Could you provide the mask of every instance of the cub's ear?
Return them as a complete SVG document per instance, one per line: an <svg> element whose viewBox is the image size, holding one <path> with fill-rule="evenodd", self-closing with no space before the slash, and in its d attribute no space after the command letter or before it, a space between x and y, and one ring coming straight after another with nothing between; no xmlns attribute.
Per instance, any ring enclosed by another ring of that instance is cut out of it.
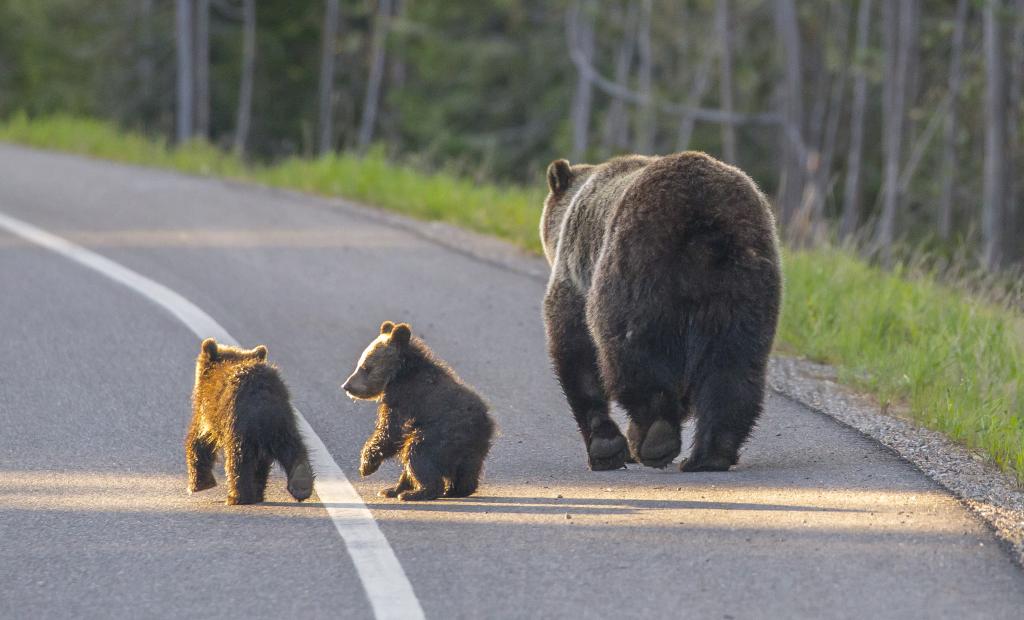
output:
<svg viewBox="0 0 1024 620"><path fill-rule="evenodd" d="M411 327L407 324L403 323L394 327L394 328L391 332L391 341L400 346L404 346L409 343L411 336Z"/></svg>
<svg viewBox="0 0 1024 620"><path fill-rule="evenodd" d="M547 169L547 178L550 191L556 194L562 193L568 189L572 178L572 174L569 161L563 159L559 159L552 162Z"/></svg>
<svg viewBox="0 0 1024 620"><path fill-rule="evenodd" d="M263 361L267 360L268 350L265 345L259 345L253 349L252 352L257 359Z"/></svg>
<svg viewBox="0 0 1024 620"><path fill-rule="evenodd" d="M202 342L201 351L211 360L216 360L218 356L218 346L214 338L207 338Z"/></svg>
<svg viewBox="0 0 1024 620"><path fill-rule="evenodd" d="M391 333L395 326L394 322L388 321L384 321L380 327L380 334L387 334Z"/></svg>

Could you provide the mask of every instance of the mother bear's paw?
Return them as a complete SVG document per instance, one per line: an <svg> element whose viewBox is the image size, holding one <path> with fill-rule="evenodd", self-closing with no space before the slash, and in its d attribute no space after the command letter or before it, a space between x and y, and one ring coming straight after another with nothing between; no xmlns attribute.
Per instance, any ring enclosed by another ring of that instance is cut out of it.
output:
<svg viewBox="0 0 1024 620"><path fill-rule="evenodd" d="M680 432L666 420L660 419L654 422L647 431L637 456L642 464L649 467L662 468L666 467L681 452L681 441Z"/></svg>
<svg viewBox="0 0 1024 620"><path fill-rule="evenodd" d="M596 471L616 470L624 467L628 457L626 441L620 433L609 437L592 437L588 447L588 457L590 469Z"/></svg>
<svg viewBox="0 0 1024 620"><path fill-rule="evenodd" d="M735 464L735 460L725 456L712 456L696 457L691 456L680 463L679 468L681 472L704 472L725 471L729 470L731 466Z"/></svg>

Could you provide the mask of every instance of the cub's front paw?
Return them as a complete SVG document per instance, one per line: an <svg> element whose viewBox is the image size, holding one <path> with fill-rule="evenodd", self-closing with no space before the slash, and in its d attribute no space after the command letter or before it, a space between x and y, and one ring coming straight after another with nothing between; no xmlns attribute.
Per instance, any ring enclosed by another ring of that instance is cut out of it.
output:
<svg viewBox="0 0 1024 620"><path fill-rule="evenodd" d="M380 497L393 498L397 497L403 488L399 484L394 486L386 487L380 490L379 493Z"/></svg>
<svg viewBox="0 0 1024 620"><path fill-rule="evenodd" d="M428 489L418 489L420 490L408 491L404 491L397 494L398 498L403 501L425 501L437 499L439 496L439 492Z"/></svg>
<svg viewBox="0 0 1024 620"><path fill-rule="evenodd" d="M380 461L371 461L363 460L360 464L359 470L360 476L365 477L370 475L377 471L380 465Z"/></svg>

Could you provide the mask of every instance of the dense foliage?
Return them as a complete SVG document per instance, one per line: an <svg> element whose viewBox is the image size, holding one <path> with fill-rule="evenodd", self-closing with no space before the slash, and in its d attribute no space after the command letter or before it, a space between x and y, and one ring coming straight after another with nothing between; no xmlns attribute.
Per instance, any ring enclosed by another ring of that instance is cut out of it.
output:
<svg viewBox="0 0 1024 620"><path fill-rule="evenodd" d="M722 156L727 134L720 122L685 112L688 106L719 112L729 106L735 116L736 161L770 193L778 192L786 169L787 131L766 117L785 115L792 100L800 104L795 128L804 152L789 176L805 185L777 198L784 221L801 243L835 231L843 209L855 122L853 115L856 76L865 76L864 141L853 221L867 250L878 250L875 230L884 206L883 191L889 93L901 58L905 61L898 160L899 188L893 208L894 240L879 236L884 247L903 242L949 254L958 248L982 248L986 149L987 97L984 15L991 6L998 28L999 73L1006 114L1001 210L996 213L1003 236L1002 265L1019 259L1024 249L1024 190L1019 172L1024 134L1021 91L1024 86L1024 3L1019 0L965 0L963 13L949 0L908 0L906 13L889 13L890 3L868 4L865 46L857 48L859 2L768 0L561 0L482 0L470 3L441 0L338 0L340 17L333 52L330 141L337 152L356 148L374 50L374 28L385 28L382 86L371 135L390 158L430 170L443 169L476 179L539 184L544 164L558 155L596 161L624 151L668 152L689 146ZM58 112L106 118L152 135L173 136L176 104L175 2L164 0L8 0L0 5L0 118L21 110L33 117ZM324 0L257 0L254 93L247 156L263 161L316 153ZM208 5L209 83L209 124L194 133L226 148L234 135L242 67L240 0L179 0L198 10ZM622 96L591 79L583 82L569 48L581 52L603 80L626 92ZM949 229L937 224L945 177L953 176ZM951 70L958 23L963 31L955 93ZM816 190L825 197L801 217L800 206ZM823 162L829 168L812 184L812 169ZM893 18L907 28L896 35L887 30ZM380 5L391 18L382 25L375 17ZM793 28L787 32L786 8L794 8ZM716 28L717 11L725 11L725 30ZM943 167L948 155L956 165L954 176ZM798 99L786 94L794 76ZM727 43L729 75L723 73Z"/></svg>

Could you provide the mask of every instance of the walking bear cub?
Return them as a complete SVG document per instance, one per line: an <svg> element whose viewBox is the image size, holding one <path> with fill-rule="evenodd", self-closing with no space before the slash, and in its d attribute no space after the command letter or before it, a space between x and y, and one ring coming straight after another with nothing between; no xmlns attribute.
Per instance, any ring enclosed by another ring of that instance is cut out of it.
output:
<svg viewBox="0 0 1024 620"><path fill-rule="evenodd" d="M190 493L209 489L216 485L212 470L216 454L222 451L228 487L227 504L248 504L262 502L271 464L276 460L287 474L289 492L298 502L310 498L313 485L313 474L291 405L288 391L276 368L267 362L267 349L264 345L248 350L218 344L211 338L203 341L196 365L196 378L193 396L193 415L185 443Z"/></svg>
<svg viewBox="0 0 1024 620"><path fill-rule="evenodd" d="M548 166L548 191L539 232L552 270L543 306L550 356L586 445L591 469L618 469L629 459L654 467L665 467L681 450L680 426L687 417L696 416L696 435L690 456L680 465L683 471L716 471L731 468L762 409L767 362L775 333L782 291L778 245L774 219L767 200L747 175L702 153L687 152L661 157L626 156L598 165L572 165L560 159ZM616 400L628 413L629 425L625 438L609 416L609 400Z"/></svg>
<svg viewBox="0 0 1024 620"><path fill-rule="evenodd" d="M430 500L439 497L463 497L471 495L477 488L484 460L489 450L494 428L486 403L443 362L435 357L421 339L413 337L409 325L387 321L381 325L380 334L364 351L355 370L341 387L352 399L380 401L375 431L361 450L360 476L367 476L376 471L384 460L398 455L404 469L396 485L382 490L380 495L405 500Z"/></svg>

